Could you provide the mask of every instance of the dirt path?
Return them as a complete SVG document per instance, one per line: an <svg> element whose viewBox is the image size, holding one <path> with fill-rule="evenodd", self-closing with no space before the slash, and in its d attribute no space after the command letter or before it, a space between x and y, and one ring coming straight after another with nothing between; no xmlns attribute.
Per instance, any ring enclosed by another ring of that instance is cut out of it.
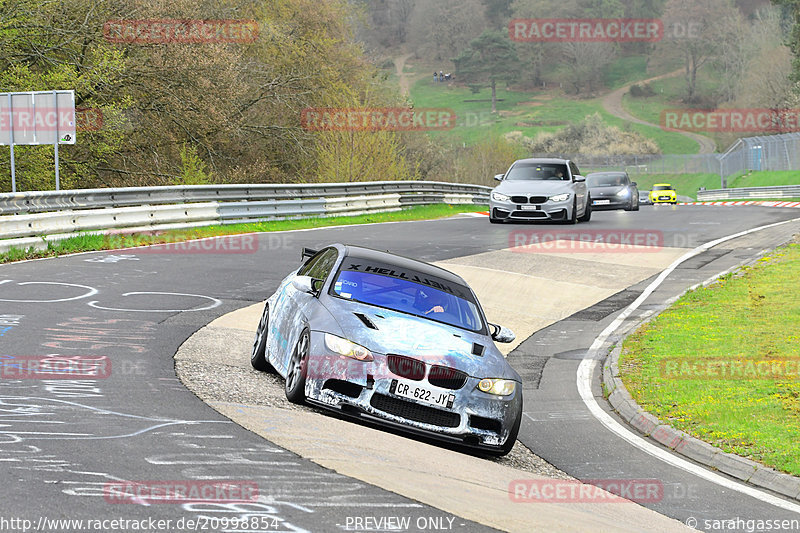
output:
<svg viewBox="0 0 800 533"><path fill-rule="evenodd" d="M398 78L400 87L401 96L410 96L410 83L408 77L404 71L405 63L413 54L409 53L395 58L394 61L396 69L396 74Z"/></svg>
<svg viewBox="0 0 800 533"><path fill-rule="evenodd" d="M622 103L623 97L634 83L631 83L616 90L608 94L602 99L602 103L606 111L615 116L624 120L639 124L657 127L661 126L644 121L635 117L625 110ZM700 146L699 154L716 152L716 145L713 140L705 136L691 132L676 132L697 142ZM684 70L680 69L675 71L635 83L647 83L661 79L676 76L681 74Z"/></svg>

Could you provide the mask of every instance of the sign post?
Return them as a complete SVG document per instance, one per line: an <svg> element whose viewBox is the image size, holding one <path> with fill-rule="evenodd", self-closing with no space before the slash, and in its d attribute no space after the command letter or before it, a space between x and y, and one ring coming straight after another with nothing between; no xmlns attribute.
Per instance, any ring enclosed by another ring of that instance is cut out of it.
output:
<svg viewBox="0 0 800 533"><path fill-rule="evenodd" d="M51 91L0 93L0 145L9 145L11 152L11 164L12 192L16 192L15 160L14 145L39 145L54 144L55 180L56 191L60 189L59 154L59 144L75 144L76 133L75 99L73 90L59 91Z"/></svg>

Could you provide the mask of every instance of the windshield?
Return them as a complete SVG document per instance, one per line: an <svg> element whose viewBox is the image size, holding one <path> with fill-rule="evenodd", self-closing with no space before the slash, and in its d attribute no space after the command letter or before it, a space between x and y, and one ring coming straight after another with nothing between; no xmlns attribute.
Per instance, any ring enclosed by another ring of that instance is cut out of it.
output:
<svg viewBox="0 0 800 533"><path fill-rule="evenodd" d="M527 163L516 163L505 176L505 180L512 181L558 180L569 180L566 164L551 163L547 164Z"/></svg>
<svg viewBox="0 0 800 533"><path fill-rule="evenodd" d="M346 259L330 291L336 296L432 320L476 332L482 332L484 328L478 309L471 292L465 287L438 280L430 276L387 265L362 264L354 264L355 260Z"/></svg>
<svg viewBox="0 0 800 533"><path fill-rule="evenodd" d="M667 185L655 185L653 188L653 190L657 191L664 190L672 190L671 186Z"/></svg>
<svg viewBox="0 0 800 533"><path fill-rule="evenodd" d="M613 174L601 174L597 175L589 175L587 178L588 187L597 187L620 186L627 185L627 180L625 176L620 174L615 175Z"/></svg>

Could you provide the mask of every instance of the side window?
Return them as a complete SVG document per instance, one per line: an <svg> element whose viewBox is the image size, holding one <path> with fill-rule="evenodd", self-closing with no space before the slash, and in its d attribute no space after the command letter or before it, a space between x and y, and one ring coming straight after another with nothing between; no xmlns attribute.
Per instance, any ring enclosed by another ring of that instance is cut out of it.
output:
<svg viewBox="0 0 800 533"><path fill-rule="evenodd" d="M319 258L312 264L305 275L307 275L315 279L325 280L327 278L334 266L338 257L338 250L335 248L329 248L319 253Z"/></svg>
<svg viewBox="0 0 800 533"><path fill-rule="evenodd" d="M308 259L307 260L298 271L297 275L301 275L302 276L307 275L311 268L313 268L316 263L322 258L326 251L324 249Z"/></svg>

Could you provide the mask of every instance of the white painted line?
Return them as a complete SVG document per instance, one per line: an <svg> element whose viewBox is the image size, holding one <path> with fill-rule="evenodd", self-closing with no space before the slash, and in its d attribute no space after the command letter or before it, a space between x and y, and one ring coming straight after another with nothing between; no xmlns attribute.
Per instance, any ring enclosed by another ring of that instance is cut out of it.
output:
<svg viewBox="0 0 800 533"><path fill-rule="evenodd" d="M773 505L800 514L800 505L796 504L712 472L659 447L634 433L615 420L598 405L591 391L591 380L598 361L594 357L582 360L577 372L577 388L584 403L597 420L608 429L627 442L661 461L726 488L736 491ZM591 345L589 351L592 356L599 350L613 332L617 330L625 319L632 314L681 263L719 244L745 235L791 222L798 222L800 218L771 224L747 230L715 240L700 246L688 252L676 260L655 279L643 292L640 296L619 314L615 320L604 329Z"/></svg>

